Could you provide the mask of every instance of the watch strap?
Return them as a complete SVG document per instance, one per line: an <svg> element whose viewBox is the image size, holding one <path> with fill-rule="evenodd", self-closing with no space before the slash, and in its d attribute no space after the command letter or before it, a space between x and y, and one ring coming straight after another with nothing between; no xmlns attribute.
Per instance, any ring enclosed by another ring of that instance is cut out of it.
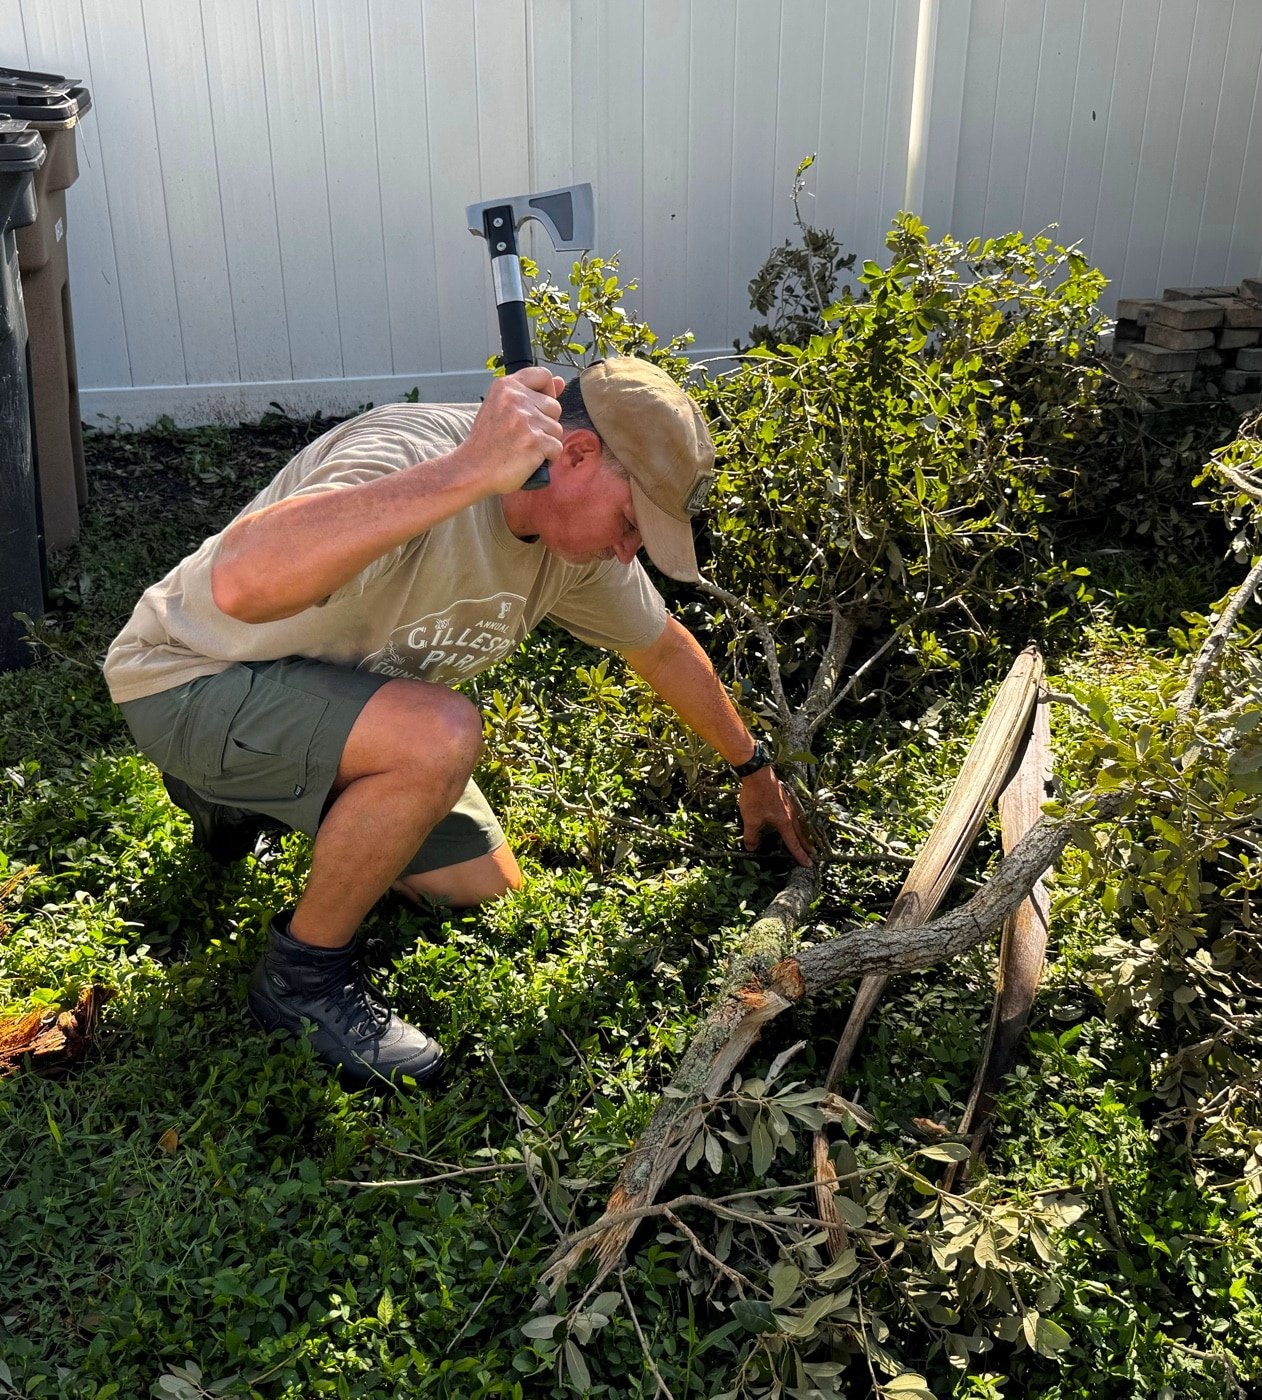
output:
<svg viewBox="0 0 1262 1400"><path fill-rule="evenodd" d="M737 777L742 779L772 764L773 760L771 753L760 741L755 741L753 753L745 763L738 765L732 765L732 770Z"/></svg>

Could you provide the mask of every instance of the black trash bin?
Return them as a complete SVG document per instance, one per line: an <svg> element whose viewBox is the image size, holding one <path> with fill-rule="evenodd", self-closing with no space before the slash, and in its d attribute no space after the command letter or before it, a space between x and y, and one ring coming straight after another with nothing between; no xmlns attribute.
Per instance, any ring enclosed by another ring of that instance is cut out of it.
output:
<svg viewBox="0 0 1262 1400"><path fill-rule="evenodd" d="M31 383L45 539L49 550L65 549L79 538L79 510L88 497L82 434L69 279L66 191L78 178L77 125L91 107L90 93L75 79L44 73L0 67L0 110L38 130L47 150L46 161L34 179L38 217L16 236L31 352Z"/></svg>
<svg viewBox="0 0 1262 1400"><path fill-rule="evenodd" d="M23 643L24 627L13 615L21 611L35 618L42 614L45 590L42 521L31 427L29 346L19 270L15 230L33 223L37 211L32 177L45 161L45 147L39 134L22 122L0 116L0 672L21 668L32 660L31 649Z"/></svg>

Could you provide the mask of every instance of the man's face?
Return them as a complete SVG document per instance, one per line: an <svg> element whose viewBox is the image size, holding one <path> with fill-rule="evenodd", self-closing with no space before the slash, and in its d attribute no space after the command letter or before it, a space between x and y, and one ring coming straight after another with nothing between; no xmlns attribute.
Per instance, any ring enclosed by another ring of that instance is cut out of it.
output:
<svg viewBox="0 0 1262 1400"><path fill-rule="evenodd" d="M602 465L598 442L592 434L575 435L592 437L598 450L580 453L577 460L552 472L552 485L539 495L548 498L539 504L546 507L536 525L540 542L568 563L583 564L616 558L624 564L630 564L642 544L637 526L629 481L616 476Z"/></svg>

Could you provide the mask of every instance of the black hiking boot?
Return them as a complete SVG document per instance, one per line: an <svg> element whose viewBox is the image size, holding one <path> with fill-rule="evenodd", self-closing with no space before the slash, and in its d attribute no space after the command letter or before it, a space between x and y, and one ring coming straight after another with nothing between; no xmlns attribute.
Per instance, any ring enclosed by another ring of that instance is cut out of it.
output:
<svg viewBox="0 0 1262 1400"><path fill-rule="evenodd" d="M362 952L357 939L343 948L327 949L299 942L289 934L289 913L276 916L269 925L266 951L251 975L247 999L253 1017L264 1030L282 1029L301 1034L304 1018L315 1024L310 1040L320 1058L339 1067L347 1079L361 1086L379 1079L395 1081L405 1076L421 1084L439 1075L445 1055L436 1041L394 1014L369 981L362 966Z"/></svg>
<svg viewBox="0 0 1262 1400"><path fill-rule="evenodd" d="M188 784L168 774L162 774L163 783L170 800L189 815L193 826L193 844L221 864L229 864L253 852L259 836L265 831L284 830L282 823L249 811L208 801L197 794Z"/></svg>

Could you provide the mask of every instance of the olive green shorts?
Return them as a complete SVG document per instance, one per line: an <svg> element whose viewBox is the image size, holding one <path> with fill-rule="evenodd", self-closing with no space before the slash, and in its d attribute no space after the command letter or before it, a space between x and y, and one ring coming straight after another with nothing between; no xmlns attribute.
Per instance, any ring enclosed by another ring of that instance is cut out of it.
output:
<svg viewBox="0 0 1262 1400"><path fill-rule="evenodd" d="M205 800L266 815L314 837L326 808L345 744L364 704L390 678L296 657L273 661L236 664L213 676L200 678L155 695L121 703L120 708L139 748L157 767L191 785ZM484 856L505 842L504 833L481 792L471 779L451 812L437 825L401 873L417 874Z"/></svg>

